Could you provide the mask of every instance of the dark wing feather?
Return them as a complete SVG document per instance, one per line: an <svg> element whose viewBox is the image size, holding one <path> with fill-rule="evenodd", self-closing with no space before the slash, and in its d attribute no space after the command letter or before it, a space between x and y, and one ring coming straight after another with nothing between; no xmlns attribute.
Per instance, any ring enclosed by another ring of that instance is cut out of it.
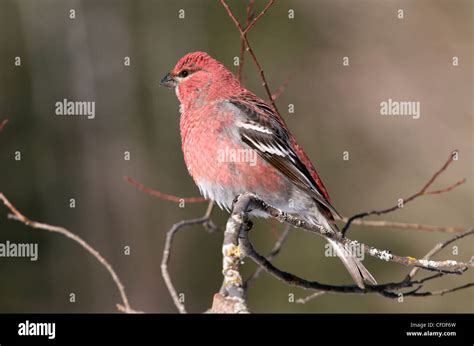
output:
<svg viewBox="0 0 474 346"><path fill-rule="evenodd" d="M320 204L335 214L339 215L326 197L324 193L318 186L308 169L295 152L291 143L291 136L285 128L283 120L274 113L273 109L252 95L246 94L230 100L231 103L245 113L246 116L244 121L237 123L242 141L255 150L265 160L277 169L302 190L309 194Z"/></svg>

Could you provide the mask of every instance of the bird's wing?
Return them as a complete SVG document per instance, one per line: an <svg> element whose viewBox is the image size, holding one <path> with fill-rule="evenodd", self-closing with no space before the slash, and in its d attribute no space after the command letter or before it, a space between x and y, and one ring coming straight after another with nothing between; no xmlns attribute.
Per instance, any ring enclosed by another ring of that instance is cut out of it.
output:
<svg viewBox="0 0 474 346"><path fill-rule="evenodd" d="M319 178L315 179L313 175L317 173L316 172L305 155L305 158L300 157L302 151L296 143L286 129L283 119L277 115L273 109L262 100L251 94L243 94L228 101L246 115L236 122L242 141L248 145L258 153L262 158L273 166L297 186L315 199L320 204L335 214L339 216L339 214L331 204L326 191ZM302 159L308 162L314 174L312 175Z"/></svg>

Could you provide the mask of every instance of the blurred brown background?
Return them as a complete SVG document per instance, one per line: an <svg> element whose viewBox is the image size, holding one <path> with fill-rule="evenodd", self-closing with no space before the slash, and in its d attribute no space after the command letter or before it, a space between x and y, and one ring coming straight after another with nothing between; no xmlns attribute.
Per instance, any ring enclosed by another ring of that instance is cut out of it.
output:
<svg viewBox="0 0 474 346"><path fill-rule="evenodd" d="M162 279L159 265L166 232L175 221L202 215L205 204L179 206L147 195L122 181L126 174L155 189L182 196L196 196L199 192L186 172L180 148L178 103L173 92L158 86L159 79L188 51L204 50L234 70L233 59L239 52L239 34L218 1L113 0L0 0L0 120L7 117L11 120L0 136L0 189L20 210L33 219L67 227L93 245L112 263L125 285L133 308L150 312L176 312ZM473 21L473 2L468 0L410 1L299 1L279 1L248 35L273 89L290 77L289 86L277 102L290 127L318 169L337 209L345 215L388 206L418 190L447 158L451 150L460 149L460 159L438 180L436 187L442 187L466 176L468 183L447 194L420 198L384 219L447 226L473 226L473 71L472 67ZM108 273L78 245L62 236L32 229L6 219L7 209L0 207L0 241L39 243L39 260L0 258L0 312L113 312L120 297ZM249 305L256 312L473 312L473 289L431 298L407 299L402 303L377 296L325 295L303 306L288 302L289 293L302 298L307 292L284 284L264 274L250 290ZM188 310L198 312L208 309L221 281L221 233L211 235L197 227L177 235L170 271L179 291L184 293ZM338 259L323 257L324 239L295 230L276 262L282 268L309 279L332 283L350 283L351 279ZM405 230L352 227L350 237L400 254L419 257L448 235ZM379 102L389 99L421 102L421 119L380 116ZM96 101L96 119L54 115L54 104L62 99ZM366 265L380 282L400 280L408 269L367 258ZM266 253L276 239L271 221L258 221L252 235L256 248ZM256 70L247 56L244 84L265 98ZM472 272L426 285L427 289L440 289L473 281ZM450 247L439 257L468 260L472 254L473 240L459 242L459 256L452 256ZM242 20L245 7L243 1L228 1ZM218 211L215 219L221 226L225 224L226 213ZM22 151L22 161L14 161L14 151ZM14 67L15 56L22 57L22 67ZM342 67L343 56L350 57L350 67ZM397 9L404 9L405 19L397 19ZM131 151L131 161L123 161L124 151ZM69 303L69 293L76 293L77 303ZM76 20L69 19L69 9L76 9ZM69 208L69 198L76 198L76 209ZM342 161L342 152L349 151L350 161ZM249 273L255 266L247 260L245 272ZM124 66L124 56L131 57L131 67ZM124 246L131 246L131 256L124 256ZM459 57L459 67L451 64L453 55ZM178 19L178 10L185 9L185 19ZM295 114L288 114L288 104L295 105ZM295 19L288 19L288 9L295 11ZM262 1L255 2L258 11L265 5Z"/></svg>

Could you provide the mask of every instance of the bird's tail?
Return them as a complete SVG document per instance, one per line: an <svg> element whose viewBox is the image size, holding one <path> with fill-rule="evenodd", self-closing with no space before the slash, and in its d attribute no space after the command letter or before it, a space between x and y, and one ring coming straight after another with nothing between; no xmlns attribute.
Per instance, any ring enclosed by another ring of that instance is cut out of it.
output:
<svg viewBox="0 0 474 346"><path fill-rule="evenodd" d="M376 280L364 266L359 258L364 254L363 249L355 249L350 247L330 238L326 238L333 248L336 254L341 260L352 277L357 286L363 289L365 282L375 285L377 284ZM323 227L336 233L341 233L336 224L328 219L333 219L331 214L327 216L321 212L319 208L318 208L306 215L306 220L310 223L317 226Z"/></svg>
<svg viewBox="0 0 474 346"><path fill-rule="evenodd" d="M360 288L364 289L364 281L373 285L378 284L374 278L362 263L358 256L364 255L362 249L356 249L329 238L326 238L333 248L337 255L341 260L345 266L355 282ZM341 233L337 226L333 222L329 221L327 217L320 213L315 213L312 215L317 215L319 219L311 221L331 230L337 233Z"/></svg>
<svg viewBox="0 0 474 346"><path fill-rule="evenodd" d="M364 281L373 285L377 284L376 280L364 266L358 257L354 253L353 249L348 249L345 245L338 242L334 240L327 238L328 242L332 245L336 253L343 263L352 277L354 281L360 288L364 289Z"/></svg>

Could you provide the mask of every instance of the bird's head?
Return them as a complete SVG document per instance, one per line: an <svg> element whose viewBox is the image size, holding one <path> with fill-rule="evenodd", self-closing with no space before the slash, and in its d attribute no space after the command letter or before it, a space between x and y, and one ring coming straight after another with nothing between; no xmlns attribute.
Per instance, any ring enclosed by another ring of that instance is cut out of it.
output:
<svg viewBox="0 0 474 346"><path fill-rule="evenodd" d="M211 101L219 97L226 97L236 89L240 89L240 84L233 74L220 63L205 52L194 52L187 54L180 59L172 70L162 78L160 85L170 88L175 88L177 96L181 103L186 103L191 100L196 99Z"/></svg>

